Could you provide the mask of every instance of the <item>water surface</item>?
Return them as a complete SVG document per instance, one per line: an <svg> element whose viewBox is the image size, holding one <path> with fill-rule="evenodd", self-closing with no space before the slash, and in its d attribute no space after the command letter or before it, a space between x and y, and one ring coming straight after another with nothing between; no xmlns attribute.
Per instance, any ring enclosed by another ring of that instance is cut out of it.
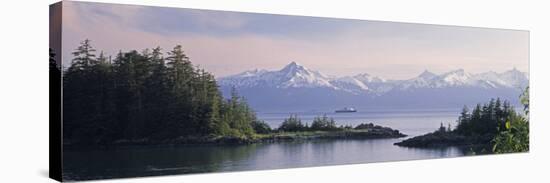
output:
<svg viewBox="0 0 550 183"><path fill-rule="evenodd" d="M104 150L68 151L64 152L64 177L69 180L78 180L175 174L209 172L254 170L332 165L422 159L464 156L464 150L456 147L427 149L410 148L400 147L392 144L407 138L436 130L442 124L455 126L458 110L454 110L378 111L368 111L353 113L330 113L326 112L304 113L297 113L303 122L311 123L313 117L325 114L334 118L340 124L356 125L360 123L371 122L375 124L394 128L410 136L405 138L361 140L317 140L301 142L291 142L243 145L203 145L168 147L130 147ZM264 120L273 127L277 127L291 113L258 113L258 117Z"/></svg>

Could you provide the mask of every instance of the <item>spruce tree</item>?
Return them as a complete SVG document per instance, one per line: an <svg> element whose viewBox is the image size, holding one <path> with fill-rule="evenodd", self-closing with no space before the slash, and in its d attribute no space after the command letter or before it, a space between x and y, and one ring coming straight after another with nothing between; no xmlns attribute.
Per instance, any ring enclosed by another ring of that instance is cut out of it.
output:
<svg viewBox="0 0 550 183"><path fill-rule="evenodd" d="M95 53L93 52L97 51L91 46L91 41L88 39L83 40L74 52L72 52L73 56L71 67L74 69L88 69L89 67L97 62L95 58Z"/></svg>

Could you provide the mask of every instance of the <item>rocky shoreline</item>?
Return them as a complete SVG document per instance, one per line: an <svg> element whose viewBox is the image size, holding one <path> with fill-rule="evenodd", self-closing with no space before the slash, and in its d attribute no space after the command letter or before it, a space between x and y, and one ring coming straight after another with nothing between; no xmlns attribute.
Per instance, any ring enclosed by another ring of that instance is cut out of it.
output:
<svg viewBox="0 0 550 183"><path fill-rule="evenodd" d="M288 132L278 132L266 134L257 134L252 137L219 136L207 136L201 137L183 136L175 139L157 140L147 139L125 140L119 140L110 144L90 145L68 144L64 144L64 148L71 149L94 148L101 147L105 148L118 147L143 146L175 146L198 145L227 145L242 144L265 143L317 140L323 139L327 140L356 139L370 139L393 138L399 138L408 136L398 131L388 127L384 127L368 123L370 124L363 124L357 128L353 129L344 129L329 131L310 131Z"/></svg>
<svg viewBox="0 0 550 183"><path fill-rule="evenodd" d="M308 140L325 139L332 139L336 140L347 139L369 139L392 138L397 138L406 137L407 135L401 133L397 130L389 129L353 129L338 131L325 131L303 132L280 133L274 134L266 135L259 138L256 142L269 142L292 141Z"/></svg>
<svg viewBox="0 0 550 183"><path fill-rule="evenodd" d="M494 136L488 135L477 135L467 136L461 135L453 132L437 131L434 132L430 133L424 135L418 136L404 140L400 142L394 143L394 145L405 147L429 148L434 147L462 146L478 145L482 145L489 144Z"/></svg>

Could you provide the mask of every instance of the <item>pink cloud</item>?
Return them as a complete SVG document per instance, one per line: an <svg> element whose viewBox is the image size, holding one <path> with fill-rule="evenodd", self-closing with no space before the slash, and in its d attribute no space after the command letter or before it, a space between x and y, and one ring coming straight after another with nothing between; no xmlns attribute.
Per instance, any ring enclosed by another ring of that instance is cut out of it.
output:
<svg viewBox="0 0 550 183"><path fill-rule="evenodd" d="M316 40L288 39L257 34L242 34L227 36L210 36L203 34L182 32L177 34L164 35L144 31L133 27L135 16L140 13L139 7L134 5L130 8L107 10L122 18L115 20L109 16L98 15L84 9L79 9L70 3L65 3L64 14L64 30L63 50L67 53L76 47L81 40L88 38L92 40L95 47L99 50L104 50L108 54L115 55L119 50L126 51L133 49L139 50L160 46L167 51L177 44L182 44L194 64L199 65L219 77L238 73L246 70L258 68L274 70L282 67L292 61L299 62L303 65L330 75L346 75L362 73L368 73L388 78L401 79L412 77L426 69L436 72L445 72L453 69L462 68L470 72L501 71L516 67L524 71L528 71L528 32L507 32L497 31L489 36L471 35L474 37L454 38L452 34L439 40L437 45L404 37L370 37L365 35L367 30L355 29L349 30L337 35L327 35ZM217 22L216 17L203 14L197 20L205 24L221 26L228 28L242 26L245 20L238 17L228 17L233 21ZM72 58L64 54L65 63ZM456 44L461 41L468 40L467 44ZM94 21L84 21L82 16Z"/></svg>

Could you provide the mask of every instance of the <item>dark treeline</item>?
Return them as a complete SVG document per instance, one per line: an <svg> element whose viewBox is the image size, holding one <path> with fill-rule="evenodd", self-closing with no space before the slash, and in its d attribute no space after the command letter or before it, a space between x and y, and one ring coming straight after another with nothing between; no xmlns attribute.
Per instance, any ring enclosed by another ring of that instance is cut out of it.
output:
<svg viewBox="0 0 550 183"><path fill-rule="evenodd" d="M475 108L470 111L467 107L464 107L458 119L458 124L454 129L446 128L442 125L437 131L405 140L395 144L404 146L419 147L443 146L454 145L482 145L486 147L493 147L489 150L484 148L483 151L487 152L491 151L495 153L516 152L524 152L529 150L529 121L521 114L515 111L507 101L502 102L500 99L492 99L484 105L477 104ZM527 89L521 97L522 104L524 105L525 115L528 115L529 102Z"/></svg>
<svg viewBox="0 0 550 183"><path fill-rule="evenodd" d="M510 105L508 101L503 102L499 99L491 99L487 104L481 105L479 104L475 106L471 112L469 110L467 107L464 107L458 120L458 124L454 131L459 134L468 136L475 135L482 135L489 134L493 136L498 133L500 129L504 129L507 120L512 114L516 114L514 108Z"/></svg>
<svg viewBox="0 0 550 183"><path fill-rule="evenodd" d="M63 83L64 87L63 96L64 113L63 111L64 130L63 137L66 143L81 144L109 144L120 140L133 141L145 140L158 141L177 138L215 136L230 136L244 138L249 137L255 133L254 127L260 128L263 123L258 121L252 109L247 105L246 101L233 90L231 97L227 100L222 97L213 75L200 68L193 66L189 58L184 52L182 46L178 45L164 55L160 47L152 49L146 49L140 52L134 50L126 52L120 52L113 58L105 56L102 51L98 54L88 40L84 40L81 44L73 53L73 57L70 67L64 70Z"/></svg>
<svg viewBox="0 0 550 183"><path fill-rule="evenodd" d="M478 104L470 113L465 106L458 120L458 126L450 133L456 133L468 137L484 136L482 143L487 144L492 146L492 151L496 153L513 152L523 152L529 150L529 121L521 114L515 111L507 101L501 102L499 98L496 101L492 99L492 100L482 106ZM524 108L525 116L529 115L528 114L529 101L528 96L528 87L520 98Z"/></svg>
<svg viewBox="0 0 550 183"><path fill-rule="evenodd" d="M477 138L482 139L481 143L492 146L491 151L495 153L520 152L524 152L529 150L529 121L521 114L515 111L506 100L503 104L499 99L495 100L492 100L484 105L477 105L470 113L465 107L463 110L458 120L458 126L452 131L449 133L454 133L468 137L487 137L485 138ZM529 100L528 87L520 98L524 108L525 116L528 115Z"/></svg>
<svg viewBox="0 0 550 183"><path fill-rule="evenodd" d="M352 126L337 126L336 121L332 118L327 117L326 115L320 116L315 117L310 125L306 123L304 124L301 120L296 114L292 114L289 118L286 118L280 126L276 130L280 132L288 132L311 131L336 131L341 130L352 129ZM354 129L365 129L366 125L370 124L360 124Z"/></svg>

